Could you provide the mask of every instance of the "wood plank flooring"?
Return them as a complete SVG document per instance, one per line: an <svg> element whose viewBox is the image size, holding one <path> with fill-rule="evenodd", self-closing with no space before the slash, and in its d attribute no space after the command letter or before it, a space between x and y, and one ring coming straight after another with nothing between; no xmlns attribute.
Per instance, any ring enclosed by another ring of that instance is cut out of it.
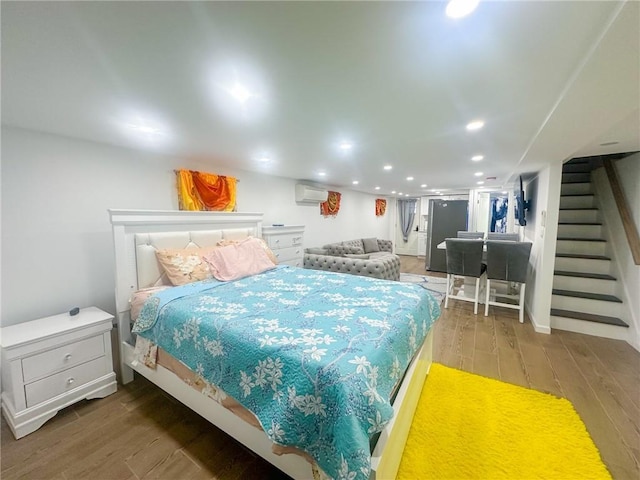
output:
<svg viewBox="0 0 640 480"><path fill-rule="evenodd" d="M118 388L118 392L104 399L80 402L64 410L34 433L16 441L3 418L0 433L0 475L1 479L60 480L85 479L102 480L177 479L283 479L287 477L222 432L141 377L137 376L133 383ZM453 301L435 325L435 360L446 365L568 398L581 416L614 479L640 479L640 354L624 342L559 331L548 335L536 333L528 321L520 325L515 310L492 308L488 317L473 314L473 304ZM424 259L401 255L402 272L424 274Z"/></svg>

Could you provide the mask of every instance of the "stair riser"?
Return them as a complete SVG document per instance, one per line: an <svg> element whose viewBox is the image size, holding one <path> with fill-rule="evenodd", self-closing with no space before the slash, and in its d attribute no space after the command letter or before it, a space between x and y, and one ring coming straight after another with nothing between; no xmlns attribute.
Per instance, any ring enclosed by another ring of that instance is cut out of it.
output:
<svg viewBox="0 0 640 480"><path fill-rule="evenodd" d="M577 291L605 294L615 295L616 291L616 281L577 277L572 277L561 275L554 275L553 286L554 289Z"/></svg>
<svg viewBox="0 0 640 480"><path fill-rule="evenodd" d="M605 260L577 259L575 258L555 258L555 270L570 271L588 273L609 274L611 269L611 260Z"/></svg>
<svg viewBox="0 0 640 480"><path fill-rule="evenodd" d="M556 244L556 252L559 253L583 254L592 255L605 255L606 242L575 241L558 240Z"/></svg>
<svg viewBox="0 0 640 480"><path fill-rule="evenodd" d="M594 206L594 196L563 196L560 200L560 208L589 208Z"/></svg>
<svg viewBox="0 0 640 480"><path fill-rule="evenodd" d="M584 183L569 183L561 185L561 195L568 195L583 194L592 193L592 188L591 183L586 182Z"/></svg>
<svg viewBox="0 0 640 480"><path fill-rule="evenodd" d="M622 304L614 302L610 302L558 295L552 295L552 300L551 307L564 310L588 313L613 317L621 317Z"/></svg>
<svg viewBox="0 0 640 480"><path fill-rule="evenodd" d="M558 225L558 237L568 237L591 238L602 238L602 225Z"/></svg>
<svg viewBox="0 0 640 480"><path fill-rule="evenodd" d="M589 223L599 222L599 214L598 210L559 210L559 221L562 222Z"/></svg>
<svg viewBox="0 0 640 480"><path fill-rule="evenodd" d="M562 183L573 182L590 182L590 173L563 173L562 176Z"/></svg>
<svg viewBox="0 0 640 480"><path fill-rule="evenodd" d="M575 319L551 315L551 328L553 329L569 331L579 333L601 337L622 340L627 340L628 328Z"/></svg>

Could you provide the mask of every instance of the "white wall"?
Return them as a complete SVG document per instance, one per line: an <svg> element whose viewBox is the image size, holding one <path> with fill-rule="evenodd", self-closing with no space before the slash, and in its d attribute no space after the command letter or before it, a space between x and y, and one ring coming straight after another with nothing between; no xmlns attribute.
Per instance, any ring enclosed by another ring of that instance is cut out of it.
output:
<svg viewBox="0 0 640 480"><path fill-rule="evenodd" d="M322 218L317 205L297 205L294 198L295 180L215 167L215 162L205 163L162 156L15 128L2 127L2 200L2 299L0 325L5 326L67 311L74 306L84 307L92 305L114 313L114 264L111 228L107 208L152 209L177 209L174 168L197 169L239 178L237 201L239 211L264 212L264 223L306 224L304 247L318 246L335 241L367 237L390 238L392 210L396 203L390 200L385 217L375 217L375 196L337 188L342 194L341 210L335 218Z"/></svg>
<svg viewBox="0 0 640 480"><path fill-rule="evenodd" d="M640 350L640 266L635 265L618 210L604 168L599 168L592 172L593 183L597 193L597 199L609 247L608 255L612 258L614 271L611 273L618 279L616 295L623 300L624 315L622 319L630 325L627 340L636 350ZM636 224L636 228L640 227L640 153L615 162L624 193Z"/></svg>
<svg viewBox="0 0 640 480"><path fill-rule="evenodd" d="M530 259L530 268L527 280L525 302L527 311L534 327L537 332L550 333L550 312L554 269L561 182L562 162L557 162L546 167L537 174L537 176L524 184L525 199L530 201L530 208L526 213L527 225L522 227L524 240L533 242Z"/></svg>

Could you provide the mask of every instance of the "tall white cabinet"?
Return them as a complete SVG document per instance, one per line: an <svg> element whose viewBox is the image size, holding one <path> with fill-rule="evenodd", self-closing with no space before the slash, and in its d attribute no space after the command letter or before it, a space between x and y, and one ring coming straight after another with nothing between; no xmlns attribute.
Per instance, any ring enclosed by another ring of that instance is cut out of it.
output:
<svg viewBox="0 0 640 480"><path fill-rule="evenodd" d="M282 225L280 226L263 226L262 231L263 238L276 256L280 264L285 264L302 268L303 266L303 257L304 253L303 248L304 231L305 225Z"/></svg>

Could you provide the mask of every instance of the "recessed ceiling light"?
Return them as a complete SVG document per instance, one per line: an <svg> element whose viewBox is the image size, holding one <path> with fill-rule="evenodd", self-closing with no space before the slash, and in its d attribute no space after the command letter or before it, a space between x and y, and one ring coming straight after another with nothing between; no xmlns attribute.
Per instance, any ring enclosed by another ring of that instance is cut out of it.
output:
<svg viewBox="0 0 640 480"><path fill-rule="evenodd" d="M476 120L469 123L466 127L467 130L472 131L480 129L484 126L484 121L480 120Z"/></svg>
<svg viewBox="0 0 640 480"><path fill-rule="evenodd" d="M414 177L410 176L409 176L405 179L408 181L413 181L414 179Z"/></svg>
<svg viewBox="0 0 640 480"><path fill-rule="evenodd" d="M420 187L422 188L426 188L427 186L427 184L421 184Z"/></svg>
<svg viewBox="0 0 640 480"><path fill-rule="evenodd" d="M352 182L353 185L358 185L359 183L359 181L357 180L355 180L353 181Z"/></svg>
<svg viewBox="0 0 640 480"><path fill-rule="evenodd" d="M326 176L326 172L318 172L318 176Z"/></svg>
<svg viewBox="0 0 640 480"><path fill-rule="evenodd" d="M483 174L483 172L476 172L475 171L474 176L482 176Z"/></svg>
<svg viewBox="0 0 640 480"><path fill-rule="evenodd" d="M380 190L380 188L381 187L377 186L376 185L375 190Z"/></svg>
<svg viewBox="0 0 640 480"><path fill-rule="evenodd" d="M396 194L396 191L394 190L390 192L393 194Z"/></svg>
<svg viewBox="0 0 640 480"><path fill-rule="evenodd" d="M230 95L238 101L243 104L254 95L245 87L239 83L235 83L228 91Z"/></svg>
<svg viewBox="0 0 640 480"><path fill-rule="evenodd" d="M475 161L480 161L484 159L484 156L482 155L476 155L470 158L472 159L470 160Z"/></svg>
<svg viewBox="0 0 640 480"><path fill-rule="evenodd" d="M403 193L401 192L398 193L399 195L403 195Z"/></svg>
<svg viewBox="0 0 640 480"><path fill-rule="evenodd" d="M445 12L448 17L456 19L468 15L474 11L479 4L479 0L450 0L446 8Z"/></svg>
<svg viewBox="0 0 640 480"><path fill-rule="evenodd" d="M410 196L408 195L410 194L405 194L406 197Z"/></svg>
<svg viewBox="0 0 640 480"><path fill-rule="evenodd" d="M383 168L388 171L392 169L393 168L392 165L385 165Z"/></svg>
<svg viewBox="0 0 640 480"><path fill-rule="evenodd" d="M348 141L341 141L338 146L341 151L345 153L349 152L353 149L354 145L352 142Z"/></svg>
<svg viewBox="0 0 640 480"><path fill-rule="evenodd" d="M443 193L439 192L438 195L443 195Z"/></svg>
<svg viewBox="0 0 640 480"><path fill-rule="evenodd" d="M502 191L502 194L508 194L508 191Z"/></svg>
<svg viewBox="0 0 640 480"><path fill-rule="evenodd" d="M478 181L477 183L478 185L482 185L486 182L482 181Z"/></svg>

